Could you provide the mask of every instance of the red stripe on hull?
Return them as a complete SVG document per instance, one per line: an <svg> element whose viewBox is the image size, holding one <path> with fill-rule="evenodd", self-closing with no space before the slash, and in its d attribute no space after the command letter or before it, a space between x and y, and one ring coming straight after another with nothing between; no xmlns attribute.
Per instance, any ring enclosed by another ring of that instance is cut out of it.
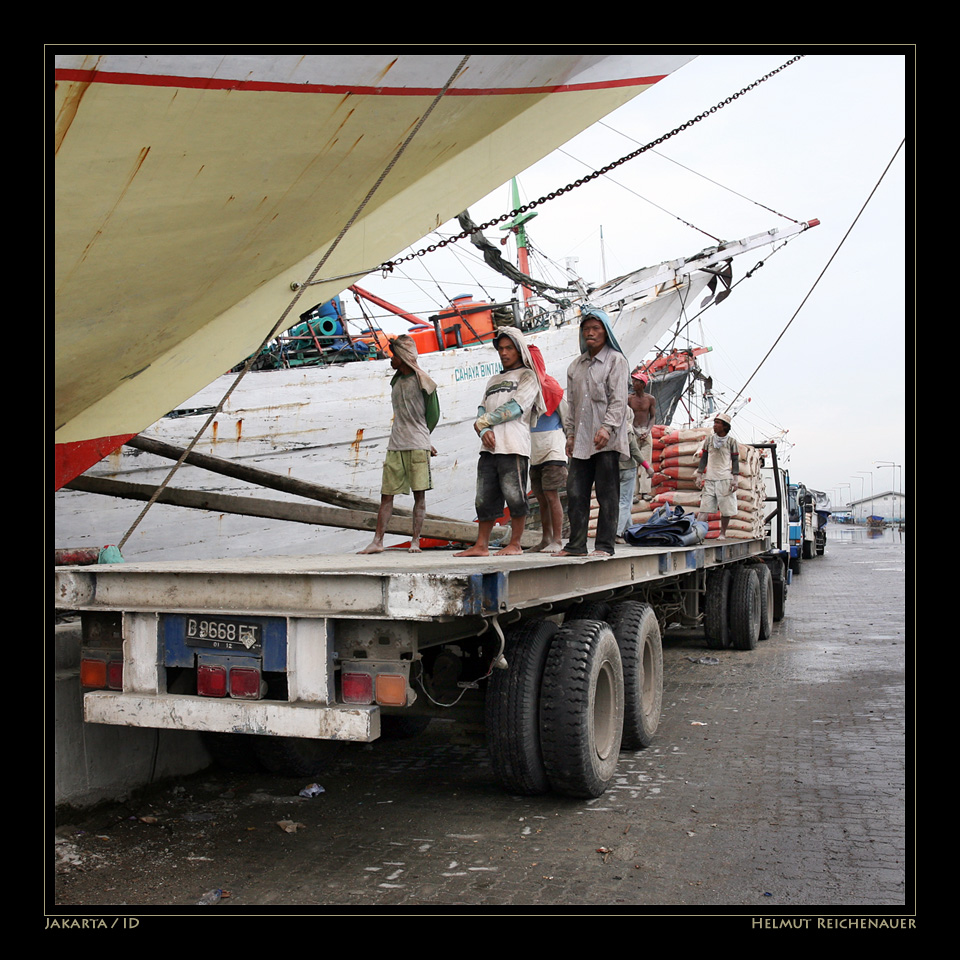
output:
<svg viewBox="0 0 960 960"><path fill-rule="evenodd" d="M178 87L217 90L231 90L348 95L411 96L436 96L440 88L416 87L376 87L352 85L301 84L202 77L181 77L169 75L152 75L125 73L110 73L62 68L55 71L55 80L89 83L105 83L138 86ZM658 75L588 83L519 87L455 88L447 91L446 96L480 96L557 93L652 85L664 79L666 75Z"/></svg>
<svg viewBox="0 0 960 960"><path fill-rule="evenodd" d="M106 456L118 449L136 434L128 434L109 437L103 437L90 440L71 443L55 444L55 490L59 490L62 486L83 473Z"/></svg>

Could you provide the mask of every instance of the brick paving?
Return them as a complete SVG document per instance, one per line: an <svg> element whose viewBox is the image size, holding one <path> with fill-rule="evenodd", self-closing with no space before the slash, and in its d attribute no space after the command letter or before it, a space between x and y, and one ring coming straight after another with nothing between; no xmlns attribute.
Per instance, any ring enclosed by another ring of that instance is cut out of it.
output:
<svg viewBox="0 0 960 960"><path fill-rule="evenodd" d="M776 915L782 911L911 914L913 824L906 819L907 781L905 631L906 550L899 533L881 541L830 540L825 556L807 562L789 592L786 617L754 652L710 651L696 632L668 632L664 647L665 686L662 723L652 747L621 755L615 785L597 801L506 796L494 781L480 730L439 721L416 741L350 745L321 779L326 792L312 801L297 800L298 782L261 778L234 781L213 771L161 788L116 810L98 810L96 822L63 825L58 833L80 863L56 871L56 903L63 905L189 905L214 886L231 891L214 909L253 912L261 908L400 910L527 910L729 913ZM154 825L120 816L148 809L159 815ZM288 818L304 824L295 834L282 833L275 822ZM707 655L721 661L715 665L692 662Z"/></svg>

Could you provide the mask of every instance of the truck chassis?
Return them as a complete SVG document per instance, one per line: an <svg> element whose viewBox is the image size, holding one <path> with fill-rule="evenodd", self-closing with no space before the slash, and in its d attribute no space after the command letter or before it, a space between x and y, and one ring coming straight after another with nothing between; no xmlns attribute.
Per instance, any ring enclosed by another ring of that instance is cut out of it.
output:
<svg viewBox="0 0 960 960"><path fill-rule="evenodd" d="M612 558L561 559L537 555L460 559L438 552L206 561L202 564L133 563L56 569L57 606L82 612L84 716L88 722L198 731L217 756L226 746L234 756L248 749L275 773L306 775L333 744L415 732L437 715L485 721L493 769L506 790L524 795L552 791L571 796L598 797L612 780L620 749L642 749L652 741L659 722L662 693L662 632L670 625L703 626L709 646L752 649L784 614L788 553L760 539L675 547L625 547Z"/></svg>

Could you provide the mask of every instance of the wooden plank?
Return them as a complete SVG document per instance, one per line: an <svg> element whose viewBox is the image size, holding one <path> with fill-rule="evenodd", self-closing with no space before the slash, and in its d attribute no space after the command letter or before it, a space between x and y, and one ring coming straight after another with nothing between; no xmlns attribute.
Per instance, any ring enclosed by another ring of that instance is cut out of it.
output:
<svg viewBox="0 0 960 960"><path fill-rule="evenodd" d="M167 487L155 502L184 507L311 524L375 531L377 513L330 506L303 504L250 497L244 497ZM142 501L150 500L156 490L156 486L99 478L80 476L65 486L70 489ZM473 523L427 517L420 535L424 538L476 543L478 527ZM386 533L412 536L412 517L394 515L387 526ZM508 528L497 527L493 537L499 537L508 533Z"/></svg>
<svg viewBox="0 0 960 960"><path fill-rule="evenodd" d="M379 507L378 500L345 493L341 490L313 482L301 480L228 459L191 451L184 459L185 463L222 475L249 482L265 487L349 509L375 512ZM124 445L175 461L183 455L186 448L140 434L130 440ZM395 504L394 513L400 516L411 516L412 510ZM427 513L428 517L459 522L455 519Z"/></svg>

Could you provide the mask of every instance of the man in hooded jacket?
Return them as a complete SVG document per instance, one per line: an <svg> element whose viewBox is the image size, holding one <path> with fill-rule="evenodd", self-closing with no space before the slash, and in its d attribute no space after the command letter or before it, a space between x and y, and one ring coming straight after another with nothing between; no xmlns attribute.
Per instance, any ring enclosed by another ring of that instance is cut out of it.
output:
<svg viewBox="0 0 960 960"><path fill-rule="evenodd" d="M512 327L501 327L494 340L503 370L488 381L474 427L481 441L477 482L476 509L479 526L477 543L456 555L460 557L489 556L489 536L496 522L503 514L504 502L511 512L511 541L497 553L507 555L523 553L520 544L527 512L527 481L531 446L530 429L545 408L541 387L527 344L520 330Z"/></svg>

